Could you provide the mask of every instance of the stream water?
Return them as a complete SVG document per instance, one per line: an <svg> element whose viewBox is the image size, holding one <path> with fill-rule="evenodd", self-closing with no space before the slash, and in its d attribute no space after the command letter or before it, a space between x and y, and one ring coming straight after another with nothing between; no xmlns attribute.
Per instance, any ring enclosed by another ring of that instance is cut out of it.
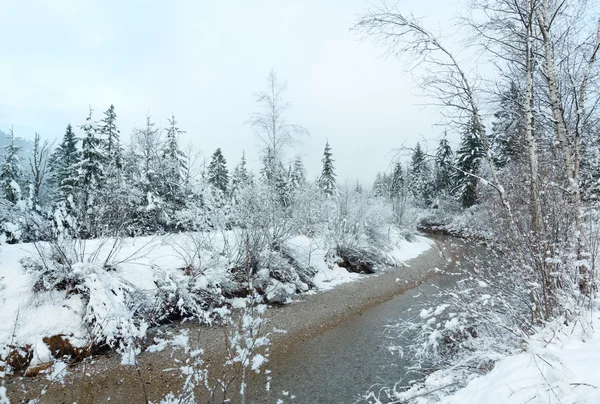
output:
<svg viewBox="0 0 600 404"><path fill-rule="evenodd" d="M439 287L444 287L448 281L441 277L436 277L430 282L419 286L393 298L385 303L371 308L333 328L311 339L295 345L288 350L285 355L273 359L268 366L273 377L272 389L275 394L285 390L296 397L293 402L298 403L354 403L374 385L392 385L403 377L408 363L397 354L393 356L388 347L394 343L384 331L387 325L396 322L400 317L409 318L419 314L420 307L431 303Z"/></svg>
<svg viewBox="0 0 600 404"><path fill-rule="evenodd" d="M418 316L422 308L443 303L437 295L440 288L447 288L455 284L455 278L447 276L439 275L426 282L375 307L370 308L313 338L294 345L285 354L272 359L268 366L273 377L272 390L276 398L281 391L286 391L295 396L294 403L355 403L371 388L377 390L384 386L392 386L405 376L409 358L390 353L389 346L401 344L399 340L390 340L390 334L385 332L387 325L397 323L399 318L408 319ZM482 247L467 247L461 242L460 255L465 258L474 254L480 258L486 258L486 249ZM461 264L464 268L470 264L466 262ZM411 379L403 379L404 384Z"/></svg>

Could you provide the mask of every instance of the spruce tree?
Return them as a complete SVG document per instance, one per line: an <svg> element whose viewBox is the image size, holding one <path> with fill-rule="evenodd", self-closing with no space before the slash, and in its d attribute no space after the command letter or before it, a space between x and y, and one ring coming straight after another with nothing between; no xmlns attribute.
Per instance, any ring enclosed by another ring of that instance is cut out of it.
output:
<svg viewBox="0 0 600 404"><path fill-rule="evenodd" d="M92 112L91 109L89 115L84 124L80 127L84 134L82 141L81 160L78 165L79 169L79 181L78 185L84 192L89 193L101 187L104 176L104 165L106 157L102 149L102 144L101 140L98 136L98 132L95 124L92 119Z"/></svg>
<svg viewBox="0 0 600 404"><path fill-rule="evenodd" d="M252 180L249 172L247 168L247 164L244 150L240 162L236 166L231 176L230 194L235 198L239 190L247 186L251 185Z"/></svg>
<svg viewBox="0 0 600 404"><path fill-rule="evenodd" d="M298 189L306 183L306 170L304 166L303 162L300 156L297 156L294 160L293 165L290 166L289 174L290 184L293 189Z"/></svg>
<svg viewBox="0 0 600 404"><path fill-rule="evenodd" d="M409 181L411 192L416 199L426 205L429 205L431 201L432 195L431 171L425 155L419 143L418 142L411 157L409 176Z"/></svg>
<svg viewBox="0 0 600 404"><path fill-rule="evenodd" d="M363 188L360 182L357 179L354 190L356 194L362 194L363 192Z"/></svg>
<svg viewBox="0 0 600 404"><path fill-rule="evenodd" d="M163 152L164 174L164 184L163 199L169 204L173 210L178 208L183 202L182 187L183 189L182 174L186 169L185 154L180 150L178 140L179 136L185 132L178 128L174 115L168 120L169 126L166 131L166 141Z"/></svg>
<svg viewBox="0 0 600 404"><path fill-rule="evenodd" d="M222 153L220 148L217 148L213 154L208 168L208 182L217 190L221 191L224 196L225 194L226 196L229 182L229 174L226 165L226 161Z"/></svg>
<svg viewBox="0 0 600 404"><path fill-rule="evenodd" d="M403 167L400 162L396 162L392 175L390 183L390 187L389 192L391 198L396 198L400 197L404 188L405 183Z"/></svg>
<svg viewBox="0 0 600 404"><path fill-rule="evenodd" d="M323 153L321 174L318 180L318 184L321 189L325 194L329 195L333 195L337 190L336 186L336 182L335 178L336 176L333 164L332 153L328 141L326 141L325 149Z"/></svg>
<svg viewBox="0 0 600 404"><path fill-rule="evenodd" d="M440 140L436 151L435 166L435 190L438 195L448 192L453 188L452 183L452 174L453 172L452 167L454 156L452 149L447 139L446 131Z"/></svg>
<svg viewBox="0 0 600 404"><path fill-rule="evenodd" d="M494 118L490 135L490 145L496 166L500 168L504 167L509 161L518 160L526 149L523 135L526 123L523 114L523 109L524 97L521 91L515 83L511 81L507 89L501 93L500 97L499 108L494 114Z"/></svg>
<svg viewBox="0 0 600 404"><path fill-rule="evenodd" d="M92 111L90 108L90 112L84 124L80 127L84 134L82 141L81 159L77 166L79 177L77 183L77 196L76 201L79 208L79 213L80 237L84 238L99 236L100 226L104 225L101 221L102 210L107 207L102 206L99 196L103 190L105 177L104 164L106 157L102 146L102 142L98 135L96 124L92 119Z"/></svg>
<svg viewBox="0 0 600 404"><path fill-rule="evenodd" d="M10 203L14 204L21 199L21 188L23 177L22 159L20 153L22 148L17 145L12 126L7 137L10 143L4 147L4 158L1 172L0 173L0 179L4 193L5 199Z"/></svg>
<svg viewBox="0 0 600 404"><path fill-rule="evenodd" d="M114 105L112 105L104 112L104 116L100 123L98 131L103 138L104 146L105 148L106 162L108 166L113 166L119 169L122 167L122 151L120 141L120 132L116 125L116 116Z"/></svg>
<svg viewBox="0 0 600 404"><path fill-rule="evenodd" d="M53 181L58 189L58 201L64 201L74 194L78 179L78 166L80 159L80 153L77 147L77 139L70 123L68 124L65 133L61 142L51 157L51 170Z"/></svg>
<svg viewBox="0 0 600 404"><path fill-rule="evenodd" d="M477 192L478 180L475 176L478 172L484 154L481 140L478 135L478 131L473 122L470 122L462 136L460 149L457 151L456 164L457 169L454 176L455 188L455 192L459 198L463 207L466 208L470 207L477 203Z"/></svg>
<svg viewBox="0 0 600 404"><path fill-rule="evenodd" d="M382 197L386 195L386 186L384 183L383 179L382 174L378 172L376 176L375 180L373 184L373 195L376 197Z"/></svg>

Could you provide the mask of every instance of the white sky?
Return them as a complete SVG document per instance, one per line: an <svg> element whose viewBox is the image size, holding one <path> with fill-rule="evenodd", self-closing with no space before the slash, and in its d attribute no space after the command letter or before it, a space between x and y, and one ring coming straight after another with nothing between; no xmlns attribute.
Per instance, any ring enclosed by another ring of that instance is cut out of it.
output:
<svg viewBox="0 0 600 404"><path fill-rule="evenodd" d="M330 139L339 181L360 181L371 185L376 173L389 167L393 149L405 144L412 145L422 138L435 139L444 129L432 126L440 121L437 110L420 107L414 78L403 72L402 61L382 58L382 49L370 42L362 42L349 29L369 3L363 0L315 0L179 1L52 0L22 1L0 0L3 17L0 27L3 61L0 65L0 129L5 130L12 124L18 136L32 137L35 130L48 138L62 137L66 124L81 125L91 103L97 119L112 102L115 106L123 140L127 140L133 127L142 124L148 111L160 125L173 113L186 133L181 144L194 141L208 159L216 147L221 147L231 169L238 161L244 148L253 167L257 168L257 140L245 122L257 108L253 94L265 88L266 77L271 69L288 82L287 99L293 104L287 121L305 126L312 134L287 155L303 154L310 178L317 175L325 140ZM400 8L425 18L425 24L448 34L452 17L461 11L461 0L404 0Z"/></svg>

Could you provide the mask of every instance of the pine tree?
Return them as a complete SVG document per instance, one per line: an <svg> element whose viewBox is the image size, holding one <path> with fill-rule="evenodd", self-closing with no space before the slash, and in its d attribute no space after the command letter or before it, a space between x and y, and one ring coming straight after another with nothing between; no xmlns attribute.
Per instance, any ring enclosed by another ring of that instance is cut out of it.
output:
<svg viewBox="0 0 600 404"><path fill-rule="evenodd" d="M182 178L182 174L186 169L186 165L185 154L179 149L178 139L181 134L186 133L177 127L177 123L173 115L168 121L169 125L166 131L166 141L163 152L163 162L165 167L163 180L164 186L163 197L166 202L171 205L171 209L174 210L181 206L183 199L182 191L183 187Z"/></svg>
<svg viewBox="0 0 600 404"><path fill-rule="evenodd" d="M435 191L438 195L446 192L452 189L452 167L454 156L452 149L447 139L446 131L441 139L440 139L436 153L435 164Z"/></svg>
<svg viewBox="0 0 600 404"><path fill-rule="evenodd" d="M229 182L229 174L226 165L226 161L222 153L220 148L217 148L213 154L208 168L208 182L217 190L221 191L224 196L225 194L226 196Z"/></svg>
<svg viewBox="0 0 600 404"><path fill-rule="evenodd" d="M419 143L418 142L411 157L409 176L409 182L411 191L414 197L419 201L427 205L431 204L432 192L432 188L431 171L425 155Z"/></svg>
<svg viewBox="0 0 600 404"><path fill-rule="evenodd" d="M89 115L84 124L80 127L84 134L82 141L81 160L78 165L79 169L79 181L78 185L81 190L88 194L102 186L102 182L104 178L104 164L106 157L102 149L102 144L101 140L98 136L98 132L95 124L92 119L92 111L91 109Z"/></svg>
<svg viewBox="0 0 600 404"><path fill-rule="evenodd" d="M12 126L7 137L11 143L4 147L4 159L1 172L0 173L0 179L4 193L5 199L13 205L21 199L21 190L23 175L22 158L20 157L21 147L16 144L16 140Z"/></svg>
<svg viewBox="0 0 600 404"><path fill-rule="evenodd" d="M74 194L74 191L77 184L78 176L78 166L80 159L80 153L77 147L77 140L72 128L71 123L67 127L62 141L53 154L51 158L51 170L53 182L58 189L58 201L64 201Z"/></svg>
<svg viewBox="0 0 600 404"><path fill-rule="evenodd" d="M525 101L522 92L512 80L508 88L501 95L498 111L494 113L494 119L490 136L490 144L493 154L495 163L497 167L502 168L509 162L520 158L526 148L523 136L526 123L523 114L523 104Z"/></svg>
<svg viewBox="0 0 600 404"><path fill-rule="evenodd" d="M105 176L104 165L106 158L101 140L98 136L97 128L95 123L92 119L92 111L91 108L85 123L80 127L85 135L82 140L81 159L77 166L79 177L77 183L77 196L76 201L79 208L79 213L80 237L86 238L98 236L100 228L104 224L100 222L101 212L104 207L99 202L99 197L103 189Z"/></svg>
<svg viewBox="0 0 600 404"><path fill-rule="evenodd" d="M356 194L362 194L363 192L363 188L360 182L357 179L354 190Z"/></svg>
<svg viewBox="0 0 600 404"><path fill-rule="evenodd" d="M300 156L297 156L294 160L293 165L290 166L289 174L290 186L294 189L298 189L306 183L306 170L304 166L303 162Z"/></svg>
<svg viewBox="0 0 600 404"><path fill-rule="evenodd" d="M105 153L107 160L106 162L108 166L113 166L119 169L122 167L122 151L120 141L120 132L116 125L116 116L114 105L111 105L104 113L104 118L99 122L101 123L98 129L99 134L103 136L103 140L105 149Z"/></svg>
<svg viewBox="0 0 600 404"><path fill-rule="evenodd" d="M328 141L326 141L325 149L323 153L321 174L318 180L318 184L321 189L324 193L328 195L332 195L337 192L335 176L336 176L333 164L332 153Z"/></svg>
<svg viewBox="0 0 600 404"><path fill-rule="evenodd" d="M454 176L455 186L455 193L459 196L461 203L464 208L470 207L477 203L477 192L478 180L475 176L478 172L484 154L482 145L475 124L471 122L466 129L462 136L460 149L457 151L456 162L457 169Z"/></svg>
<svg viewBox="0 0 600 404"><path fill-rule="evenodd" d="M401 162L396 162L392 175L390 183L390 187L389 191L391 198L397 198L401 195L405 185L404 172Z"/></svg>
<svg viewBox="0 0 600 404"><path fill-rule="evenodd" d="M247 168L247 164L244 150L240 162L236 166L231 176L230 194L235 198L239 190L247 186L251 185L252 181L251 175Z"/></svg>

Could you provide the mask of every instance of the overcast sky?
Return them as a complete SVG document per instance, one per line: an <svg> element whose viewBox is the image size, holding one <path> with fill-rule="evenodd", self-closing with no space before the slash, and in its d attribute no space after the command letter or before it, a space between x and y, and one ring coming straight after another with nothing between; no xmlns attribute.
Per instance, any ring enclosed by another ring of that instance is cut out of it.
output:
<svg viewBox="0 0 600 404"><path fill-rule="evenodd" d="M36 131L49 138L61 137L67 122L78 126L84 121L90 103L98 119L111 103L115 105L123 140L128 139L132 128L143 123L148 112L162 126L173 112L186 133L180 141L197 143L208 160L215 148L221 147L231 168L237 163L244 148L253 167L257 167L258 142L245 122L257 108L254 94L265 88L266 77L271 69L289 83L286 97L292 104L287 121L305 126L311 132L301 145L289 150L288 155L302 154L310 177L317 175L326 138L332 146L339 180L371 183L376 173L388 169L394 148L413 144L423 137L430 139L437 137L444 129L432 126L440 121L436 110L420 107L414 77L403 72L402 61L382 58L382 49L370 42L362 42L349 29L369 3L362 0L318 0L174 1L54 0L22 1L2 0L3 19L0 29L2 60L0 67L0 129L5 130L12 124L17 135L31 138ZM424 18L427 25L449 33L450 19L460 11L461 0L404 0L400 7Z"/></svg>

